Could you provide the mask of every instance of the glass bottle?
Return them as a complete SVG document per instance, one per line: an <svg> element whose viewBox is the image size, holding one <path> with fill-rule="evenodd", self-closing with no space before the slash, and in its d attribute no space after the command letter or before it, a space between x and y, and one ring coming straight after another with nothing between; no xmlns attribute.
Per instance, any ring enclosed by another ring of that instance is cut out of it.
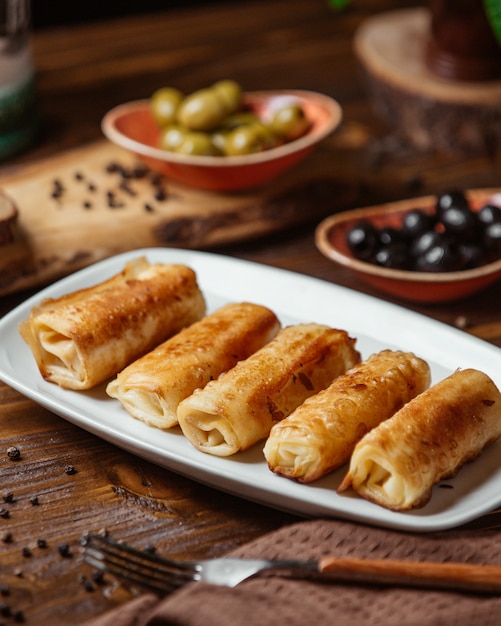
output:
<svg viewBox="0 0 501 626"><path fill-rule="evenodd" d="M20 152L33 142L38 129L38 118L36 110L35 73L30 44L31 8L29 0L0 0L0 160Z"/></svg>

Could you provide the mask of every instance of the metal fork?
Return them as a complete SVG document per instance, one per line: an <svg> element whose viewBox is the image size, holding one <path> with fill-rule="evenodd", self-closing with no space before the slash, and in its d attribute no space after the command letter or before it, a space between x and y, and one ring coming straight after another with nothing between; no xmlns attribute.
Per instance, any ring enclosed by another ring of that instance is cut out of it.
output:
<svg viewBox="0 0 501 626"><path fill-rule="evenodd" d="M302 572L313 575L318 573L318 561L277 560L228 558L220 558L198 561L185 561L169 559L148 551L136 549L129 545L101 535L87 534L82 537L84 560L90 565L101 571L109 573L130 583L163 595L167 594L189 582L204 581L217 585L233 587L256 574L267 569L276 569L287 570L300 568Z"/></svg>
<svg viewBox="0 0 501 626"><path fill-rule="evenodd" d="M279 570L289 576L335 582L450 590L497 595L501 593L501 566L479 565L473 564L406 561L327 557L316 560L283 560L224 558L196 561L181 561L166 558L153 553L136 549L126 544L101 535L89 534L82 536L84 560L98 570L107 572L133 585L162 595L166 595L190 582L203 581L217 585L233 587L247 579L267 570Z"/></svg>

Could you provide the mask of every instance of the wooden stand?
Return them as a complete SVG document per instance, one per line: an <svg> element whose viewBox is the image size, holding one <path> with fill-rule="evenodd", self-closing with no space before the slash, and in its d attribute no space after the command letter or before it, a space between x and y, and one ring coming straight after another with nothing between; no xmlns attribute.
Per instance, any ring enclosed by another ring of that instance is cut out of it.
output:
<svg viewBox="0 0 501 626"><path fill-rule="evenodd" d="M382 116L402 138L424 151L475 153L492 155L501 149L501 80L477 82L470 82L450 80L435 76L425 65L425 55L429 31L430 17L428 10L419 8L380 14L364 22L355 35L354 48L365 72L375 104Z"/></svg>

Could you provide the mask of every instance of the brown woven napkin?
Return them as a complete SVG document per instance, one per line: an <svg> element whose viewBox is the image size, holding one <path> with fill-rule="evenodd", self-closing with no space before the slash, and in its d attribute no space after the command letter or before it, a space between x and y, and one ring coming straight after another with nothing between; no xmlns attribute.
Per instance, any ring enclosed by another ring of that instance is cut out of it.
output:
<svg viewBox="0 0 501 626"><path fill-rule="evenodd" d="M501 597L449 592L334 584L297 580L270 573L248 580L233 589L213 586L205 583L193 583L164 599L146 594L88 623L84 626L299 626L333 624L344 626L398 626L468 625L495 626L501 625ZM231 556L282 558L316 558L327 555L479 563L501 565L501 531L487 526L495 521L492 517L489 522L472 527L429 534L413 534L336 520L318 520L299 522L268 534L233 551Z"/></svg>

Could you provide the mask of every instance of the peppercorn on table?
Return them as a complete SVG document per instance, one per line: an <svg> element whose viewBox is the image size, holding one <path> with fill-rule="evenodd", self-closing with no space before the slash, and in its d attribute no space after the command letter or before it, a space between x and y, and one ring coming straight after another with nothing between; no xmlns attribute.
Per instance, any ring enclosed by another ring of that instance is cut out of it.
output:
<svg viewBox="0 0 501 626"><path fill-rule="evenodd" d="M434 305L407 303L379 293L321 255L314 245L314 229L323 215L347 209L442 192L449 189L492 188L499 186L499 154L425 154L405 144L383 123L373 105L352 48L353 33L365 18L403 3L390 0L360 1L339 14L324 0L258 0L248 3L215 3L37 30L33 33L33 53L38 75L38 105L42 130L36 144L0 165L0 181L32 181L42 170L46 186L40 189L32 220L42 220L49 210L56 213L46 232L57 256L57 239L64 248L64 212L57 213L61 160L65 154L86 154L105 144L99 125L104 113L119 103L149 96L159 87L173 85L187 92L223 78L232 78L249 90L298 88L326 93L339 101L343 110L343 123L314 156L280 182L280 189L254 190L244 201L241 196L225 198L232 208L219 219L197 221L202 228L239 228L230 238L205 236L187 243L182 237L182 210L179 219L180 240L169 241L169 246L204 248L221 255L296 272L395 303L501 347L501 286L499 282L471 298ZM124 450L56 415L6 384L0 382L0 621L8 623L79 625L129 601L132 593L109 576L93 578L92 570L81 561L79 541L84 532L106 529L115 537L141 547L154 546L161 553L192 559L222 555L268 533L301 520L301 515L264 506L195 481ZM6 265L6 249L0 236L0 291L0 314L5 315L56 276L41 275L35 284L24 281L17 256ZM75 243L82 237L80 268L94 261L107 237L120 239L120 226L129 216L108 197L111 225L101 224L73 234ZM137 230L138 244L156 215L143 207ZM66 172L74 185L84 185L77 159ZM196 199L201 212L214 201L210 193L197 192ZM148 190L150 205L159 201L156 188ZM92 190L87 187L82 202L94 203ZM252 214L272 227L257 229ZM58 275L70 273L78 264L67 264ZM179 189L166 182L165 192L175 194ZM92 213L93 207L79 204L78 211ZM134 248L134 230L129 228L130 247ZM250 212L238 221L238 210ZM14 274L20 282L11 289ZM255 208L266 205L265 213Z"/></svg>

